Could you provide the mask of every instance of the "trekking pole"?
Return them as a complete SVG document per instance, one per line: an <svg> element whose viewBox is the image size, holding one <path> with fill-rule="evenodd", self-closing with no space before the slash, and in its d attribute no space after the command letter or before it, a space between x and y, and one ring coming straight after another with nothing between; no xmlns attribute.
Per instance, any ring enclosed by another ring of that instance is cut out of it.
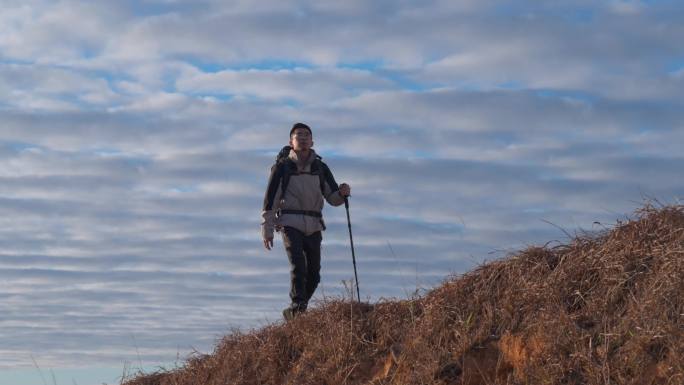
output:
<svg viewBox="0 0 684 385"><path fill-rule="evenodd" d="M355 257L354 247L351 226L349 210L349 206L348 197L344 197L348 225L352 255L355 278L357 293L358 302L360 303L360 295L358 281L357 271Z"/></svg>

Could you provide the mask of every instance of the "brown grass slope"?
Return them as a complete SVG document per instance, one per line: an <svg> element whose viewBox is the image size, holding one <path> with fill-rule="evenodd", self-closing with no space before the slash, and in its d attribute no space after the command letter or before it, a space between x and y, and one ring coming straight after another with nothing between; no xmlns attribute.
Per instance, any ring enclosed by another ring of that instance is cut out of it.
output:
<svg viewBox="0 0 684 385"><path fill-rule="evenodd" d="M184 367L167 372L142 375L127 381L125 385L313 384L684 384L684 205L656 207L649 204L635 213L634 218L597 234L577 234L568 245L532 247L502 260L486 264L460 277L453 277L421 298L399 301L384 301L371 305L339 300L329 300L288 324L277 323L249 333L234 333L223 338L212 354L190 358Z"/></svg>

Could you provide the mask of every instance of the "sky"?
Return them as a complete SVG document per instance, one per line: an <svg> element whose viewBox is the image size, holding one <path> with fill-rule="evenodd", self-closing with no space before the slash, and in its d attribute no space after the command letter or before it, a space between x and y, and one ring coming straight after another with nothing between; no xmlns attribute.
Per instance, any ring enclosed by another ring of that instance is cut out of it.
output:
<svg viewBox="0 0 684 385"><path fill-rule="evenodd" d="M684 6L678 1L427 1L163 0L78 1L0 0L0 313L0 385L117 384L124 373L179 366L193 352L210 353L218 339L236 329L245 331L278 322L289 301L289 266L279 237L274 250L266 251L259 236L260 213L270 166L295 122L305 122L313 128L314 147L340 182L351 184L350 209L361 296L368 301L421 295L447 278L532 245L567 243L569 235L611 228L652 198L669 205L684 198L684 22ZM353 273L345 208L326 206L321 283L313 302L346 296Z"/></svg>

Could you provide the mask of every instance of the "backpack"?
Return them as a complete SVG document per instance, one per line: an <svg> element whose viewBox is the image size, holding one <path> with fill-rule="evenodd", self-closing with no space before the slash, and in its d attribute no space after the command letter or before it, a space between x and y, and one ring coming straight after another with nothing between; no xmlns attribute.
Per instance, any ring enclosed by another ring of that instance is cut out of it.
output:
<svg viewBox="0 0 684 385"><path fill-rule="evenodd" d="M282 148L276 157L275 164L271 167L272 173L278 167L278 172L281 176L281 200L284 195L288 185L290 177L294 174L298 174L297 165L289 158L289 154L292 148L289 145ZM325 183L327 180L333 192L338 189L337 183L335 181L330 170L326 164L322 162L322 158L317 154L311 165L310 173L314 175L318 174L321 193L325 196Z"/></svg>

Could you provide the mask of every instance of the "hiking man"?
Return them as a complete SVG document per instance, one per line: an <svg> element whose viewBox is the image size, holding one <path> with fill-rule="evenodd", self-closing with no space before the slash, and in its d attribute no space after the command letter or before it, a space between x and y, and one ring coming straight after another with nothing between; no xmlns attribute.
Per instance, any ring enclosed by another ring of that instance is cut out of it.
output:
<svg viewBox="0 0 684 385"><path fill-rule="evenodd" d="M289 146L285 146L278 156L276 164L272 167L263 205L261 229L264 247L269 251L273 246L274 229L282 233L283 241L290 264L290 293L291 305L282 311L284 316L288 321L305 310L320 280L320 267L322 232L325 228L321 212L324 204L323 199L333 206L343 205L346 197L350 196L350 186L344 183L338 186L329 168L313 150L312 130L307 124L295 123L290 131Z"/></svg>

